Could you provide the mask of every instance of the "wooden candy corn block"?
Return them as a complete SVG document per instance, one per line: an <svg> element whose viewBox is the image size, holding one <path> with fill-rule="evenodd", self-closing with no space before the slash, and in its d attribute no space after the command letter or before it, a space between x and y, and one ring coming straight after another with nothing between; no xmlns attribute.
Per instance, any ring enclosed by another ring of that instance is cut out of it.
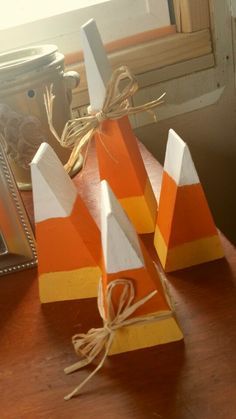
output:
<svg viewBox="0 0 236 419"><path fill-rule="evenodd" d="M138 301L156 289L157 293L152 298L136 310L132 317L154 315L156 319L149 322L132 324L117 329L109 353L110 355L179 340L183 337L174 317L171 308L166 292L165 288L154 264L142 243L139 239L133 226L106 181L101 181L102 197L101 223L102 227L102 244L104 256L103 283L103 289L106 290L108 284L117 279L131 279L134 286L135 292L135 301ZM116 309L120 295L117 290L113 298L113 304ZM106 300L104 300L104 308L106 312Z"/></svg>
<svg viewBox="0 0 236 419"><path fill-rule="evenodd" d="M39 285L40 297L42 303L55 301L86 298L97 296L98 281L101 275L100 265L101 257L101 250L100 233L87 208L78 194L76 188L53 150L48 144L42 143L31 164L31 168L36 234L38 257Z"/></svg>
<svg viewBox="0 0 236 419"><path fill-rule="evenodd" d="M96 146L99 165L100 178L108 181L121 204L129 216L139 233L149 233L154 231L155 227L157 204L139 149L136 139L131 127L128 117L124 117L118 120L107 120L103 122L100 131L95 134L96 140ZM91 20L81 28L81 34L90 101L90 107L93 112L101 111L104 102L106 87L111 75L111 69L102 42L101 38L94 20Z"/></svg>
<svg viewBox="0 0 236 419"><path fill-rule="evenodd" d="M220 240L200 182L187 145L183 141L173 130L170 129L168 139L164 167L157 222L154 240L155 247L163 267L168 272L220 258L224 256Z"/></svg>

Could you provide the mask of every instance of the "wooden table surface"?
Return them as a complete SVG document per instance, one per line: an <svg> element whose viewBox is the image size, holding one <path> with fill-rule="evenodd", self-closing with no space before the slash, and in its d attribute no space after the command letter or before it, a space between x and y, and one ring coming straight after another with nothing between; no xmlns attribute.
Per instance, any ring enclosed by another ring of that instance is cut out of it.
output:
<svg viewBox="0 0 236 419"><path fill-rule="evenodd" d="M84 389L82 395L67 402L62 398L92 371L93 365L67 377L62 369L77 360L71 342L71 336L76 333L101 324L94 299L79 301L53 303L41 306L38 298L37 275L36 269L2 277L0 281L0 419L42 418L63 419L103 418L142 419L232 419L236 418L236 254L234 247L222 236L226 256L224 260L217 261L168 275L168 283L175 305L177 317L185 337L184 341L111 357L107 359L103 368ZM75 180L81 193L95 218L99 223L99 200L98 194L99 182L96 163L93 149L91 149L83 176L77 176ZM145 149L141 149L155 192L160 190L161 168ZM24 199L32 219L31 193L23 193ZM148 235L144 240L152 252L152 236Z"/></svg>

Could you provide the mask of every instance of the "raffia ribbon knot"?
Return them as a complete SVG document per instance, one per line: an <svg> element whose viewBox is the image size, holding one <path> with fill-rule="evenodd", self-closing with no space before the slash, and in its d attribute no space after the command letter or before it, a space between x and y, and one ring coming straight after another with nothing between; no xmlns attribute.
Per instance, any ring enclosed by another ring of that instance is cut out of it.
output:
<svg viewBox="0 0 236 419"><path fill-rule="evenodd" d="M103 351L104 351L103 357L98 365L90 375L77 387L69 394L65 397L65 401L71 399L73 396L78 395L81 389L102 367L111 347L115 334L117 329L133 324L150 322L154 320L160 320L171 317L171 312L135 317L130 317L138 308L142 306L155 295L159 291L155 290L134 303L135 295L135 289L132 280L126 279L118 279L109 283L106 290L106 301L107 313L104 312L104 307L102 283L100 281L98 293L98 306L99 312L104 322L104 326L100 328L92 328L85 334L76 334L72 339L75 351L83 359L64 370L66 374L73 372L89 364ZM115 312L112 300L112 295L117 287L122 287L116 312Z"/></svg>
<svg viewBox="0 0 236 419"><path fill-rule="evenodd" d="M121 66L113 71L111 78L107 86L104 102L101 110L90 114L90 115L69 120L64 127L61 137L58 135L53 125L52 119L53 113L53 104L55 97L52 91L52 84L50 88L46 87L46 92L44 98L49 127L52 133L60 144L64 147L73 148L71 155L67 163L64 167L68 172L72 169L84 147L89 144L95 132L99 130L102 122L108 119L115 120L127 115L130 115L146 111L150 113L156 122L157 119L153 109L162 104L165 93L156 99L139 106L134 107L130 105L129 99L133 96L138 89L138 84L136 79L127 66ZM121 86L121 82L125 79L129 79L127 83Z"/></svg>
<svg viewBox="0 0 236 419"><path fill-rule="evenodd" d="M107 117L105 113L101 110L101 111L96 113L95 116L97 120L99 125L104 121L108 118Z"/></svg>

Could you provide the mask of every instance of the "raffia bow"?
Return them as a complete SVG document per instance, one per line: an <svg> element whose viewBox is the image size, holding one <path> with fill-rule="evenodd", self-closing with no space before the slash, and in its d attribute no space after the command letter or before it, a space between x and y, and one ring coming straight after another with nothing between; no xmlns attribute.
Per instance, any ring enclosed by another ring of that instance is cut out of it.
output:
<svg viewBox="0 0 236 419"><path fill-rule="evenodd" d="M90 115L83 117L72 119L67 122L60 138L53 125L52 119L53 111L53 104L55 97L52 91L52 84L49 90L47 86L44 99L49 126L50 130L62 147L72 148L71 156L65 166L64 166L68 173L72 169L84 147L89 144L95 132L99 130L102 122L108 119L115 120L127 115L130 115L146 111L151 113L156 122L157 119L153 109L162 104L165 93L161 95L158 99L151 101L139 106L134 107L130 105L129 100L135 93L138 89L138 82L127 66L121 66L113 71L110 81L108 83L104 103L100 111ZM128 83L122 86L120 82L124 79L128 79Z"/></svg>
<svg viewBox="0 0 236 419"><path fill-rule="evenodd" d="M146 296L138 301L134 302L135 296L135 289L132 281L128 279L118 279L109 283L106 290L106 294L107 314L105 314L104 308L102 282L100 281L98 293L98 306L99 312L104 322L104 326L100 328L92 328L85 334L78 334L73 336L72 340L74 347L76 353L83 357L80 361L64 369L66 375L80 369L89 364L104 350L104 353L100 362L91 374L78 386L69 394L65 398L66 401L79 394L82 388L102 367L111 347L115 334L117 329L130 325L150 322L156 320L162 320L171 317L172 312L163 313L159 313L152 315L133 317L129 318L138 308L142 306L154 296L159 291L155 290ZM112 295L114 291L119 286L123 287L118 303L118 307L116 313L115 312L112 300Z"/></svg>

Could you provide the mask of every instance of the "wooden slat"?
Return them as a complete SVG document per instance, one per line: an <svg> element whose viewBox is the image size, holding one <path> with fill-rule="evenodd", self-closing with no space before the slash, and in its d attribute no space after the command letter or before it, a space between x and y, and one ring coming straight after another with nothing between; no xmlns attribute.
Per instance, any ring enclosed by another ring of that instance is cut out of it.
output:
<svg viewBox="0 0 236 419"><path fill-rule="evenodd" d="M174 79L194 73L200 71L214 67L215 61L213 53L211 53L206 55L177 63L158 69L154 69L147 72L141 73L136 76L138 83L140 89L151 86L155 86L158 82L159 83ZM74 110L82 106L88 106L89 100L88 94L87 90L83 90L77 89L77 91L73 92L72 107ZM132 126L135 127L135 123L132 119ZM132 115L130 118L134 118ZM81 116L84 114L82 112Z"/></svg>
<svg viewBox="0 0 236 419"><path fill-rule="evenodd" d="M179 32L184 33L188 33L205 29L210 27L209 8L209 0L173 0L177 30Z"/></svg>
<svg viewBox="0 0 236 419"><path fill-rule="evenodd" d="M213 67L215 65L215 61L213 53L211 53L206 55L190 59L190 60L183 61L179 63L173 64L160 69L155 69L141 74L137 76L138 83L140 88L142 88L159 83L165 81L174 79L206 69Z"/></svg>
<svg viewBox="0 0 236 419"><path fill-rule="evenodd" d="M160 39L120 51L109 55L109 59L113 68L119 65L124 64L128 65L131 70L136 74L140 74L150 70L162 68L166 66L192 59L209 54L212 50L210 31L206 29L204 30L189 34L176 34ZM77 91L80 93L88 88L85 75L84 63L82 62L67 68L78 71L82 79Z"/></svg>
<svg viewBox="0 0 236 419"><path fill-rule="evenodd" d="M119 51L125 48L134 46L138 44L143 44L147 42L151 41L176 33L176 25L171 25L160 28L158 28L143 32L135 34L125 38L118 39L114 41L105 44L104 47L108 54L117 51ZM74 64L80 61L83 61L83 51L81 50L76 52L66 54L65 59L65 64L68 65Z"/></svg>

